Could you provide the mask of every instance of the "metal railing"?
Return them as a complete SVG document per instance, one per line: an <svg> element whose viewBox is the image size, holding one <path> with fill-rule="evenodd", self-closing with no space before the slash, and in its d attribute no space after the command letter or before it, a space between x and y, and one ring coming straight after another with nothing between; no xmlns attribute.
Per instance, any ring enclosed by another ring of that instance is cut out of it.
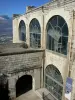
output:
<svg viewBox="0 0 75 100"><path fill-rule="evenodd" d="M48 95L45 95L44 91L42 94L42 96L43 100L52 100L50 97L49 99L49 94L51 96L50 92ZM53 97L53 100L57 100L55 99Z"/></svg>
<svg viewBox="0 0 75 100"><path fill-rule="evenodd" d="M61 100L61 96L62 97L58 92L53 89L47 84L45 82L45 84L48 90L51 92L50 94L49 92L50 96L52 92L53 96L54 94L53 98L57 98L54 100ZM47 96L48 98L48 95ZM46 98L46 100L47 100L47 99Z"/></svg>

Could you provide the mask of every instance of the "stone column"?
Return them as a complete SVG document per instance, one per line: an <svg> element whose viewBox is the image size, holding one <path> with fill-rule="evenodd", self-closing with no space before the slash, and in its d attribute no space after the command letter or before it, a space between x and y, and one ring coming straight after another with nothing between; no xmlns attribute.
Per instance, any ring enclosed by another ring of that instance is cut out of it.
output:
<svg viewBox="0 0 75 100"><path fill-rule="evenodd" d="M41 86L41 80L40 69L34 69L34 73L33 82L33 90L36 90L40 88Z"/></svg>
<svg viewBox="0 0 75 100"><path fill-rule="evenodd" d="M29 25L29 21L28 17L30 16L26 17L26 42L30 48L30 38Z"/></svg>
<svg viewBox="0 0 75 100"><path fill-rule="evenodd" d="M71 63L72 61L71 72L71 77L73 81L72 86L72 91L71 100L75 100L75 11L73 11L73 24L72 22L73 28L73 32L72 45L72 58Z"/></svg>
<svg viewBox="0 0 75 100"><path fill-rule="evenodd" d="M13 43L19 43L20 42L19 37L19 29L18 24L18 20L19 19L15 18L13 20Z"/></svg>
<svg viewBox="0 0 75 100"><path fill-rule="evenodd" d="M45 45L44 40L44 8L42 7L41 20L40 29L41 27L41 48L44 48L44 43Z"/></svg>
<svg viewBox="0 0 75 100"><path fill-rule="evenodd" d="M13 100L16 98L16 85L15 87L16 82L15 78L11 77L9 77L8 81L8 85L9 95L10 99Z"/></svg>
<svg viewBox="0 0 75 100"><path fill-rule="evenodd" d="M75 100L75 60L73 63L71 75L72 81L73 81L72 86L72 91L71 100Z"/></svg>

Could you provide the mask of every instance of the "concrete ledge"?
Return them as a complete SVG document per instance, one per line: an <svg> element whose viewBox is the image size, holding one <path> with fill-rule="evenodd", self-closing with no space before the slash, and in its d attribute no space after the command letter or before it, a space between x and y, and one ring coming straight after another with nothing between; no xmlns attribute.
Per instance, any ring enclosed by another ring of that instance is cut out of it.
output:
<svg viewBox="0 0 75 100"><path fill-rule="evenodd" d="M20 54L31 53L40 52L44 52L46 50L41 49L37 48L39 49L34 49L30 48L26 49L21 47L17 47L13 48L14 47L7 47L9 48L5 48L0 51L0 56L4 56L11 55Z"/></svg>

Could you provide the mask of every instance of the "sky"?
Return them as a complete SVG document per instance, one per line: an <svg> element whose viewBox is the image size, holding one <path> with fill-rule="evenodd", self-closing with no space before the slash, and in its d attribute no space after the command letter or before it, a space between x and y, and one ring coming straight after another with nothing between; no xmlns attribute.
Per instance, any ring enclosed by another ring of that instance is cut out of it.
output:
<svg viewBox="0 0 75 100"><path fill-rule="evenodd" d="M7 16L12 17L13 14L24 14L26 10L26 6L36 6L37 7L49 2L51 0L0 0L0 15L9 15Z"/></svg>

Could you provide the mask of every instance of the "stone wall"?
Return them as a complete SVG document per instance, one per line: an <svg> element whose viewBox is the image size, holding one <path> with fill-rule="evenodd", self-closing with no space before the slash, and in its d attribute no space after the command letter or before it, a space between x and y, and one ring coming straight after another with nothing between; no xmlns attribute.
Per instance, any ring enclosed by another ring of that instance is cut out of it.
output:
<svg viewBox="0 0 75 100"><path fill-rule="evenodd" d="M21 71L22 70L23 71L29 68L31 68L42 67L42 63L41 63L43 59L43 52L35 52L31 53L26 53L20 54L10 55L0 56L0 72L3 73L13 73L16 72L14 73Z"/></svg>
<svg viewBox="0 0 75 100"><path fill-rule="evenodd" d="M21 52L23 51L19 52L11 53L6 53L0 54L0 74L2 75L6 75L8 83L9 96L11 100L12 99L16 98L16 83L20 77L22 77L24 75L31 75L32 77L32 89L35 90L41 88L39 87L43 87L43 64L44 50L37 50L39 51L35 50L26 50L26 52Z"/></svg>

